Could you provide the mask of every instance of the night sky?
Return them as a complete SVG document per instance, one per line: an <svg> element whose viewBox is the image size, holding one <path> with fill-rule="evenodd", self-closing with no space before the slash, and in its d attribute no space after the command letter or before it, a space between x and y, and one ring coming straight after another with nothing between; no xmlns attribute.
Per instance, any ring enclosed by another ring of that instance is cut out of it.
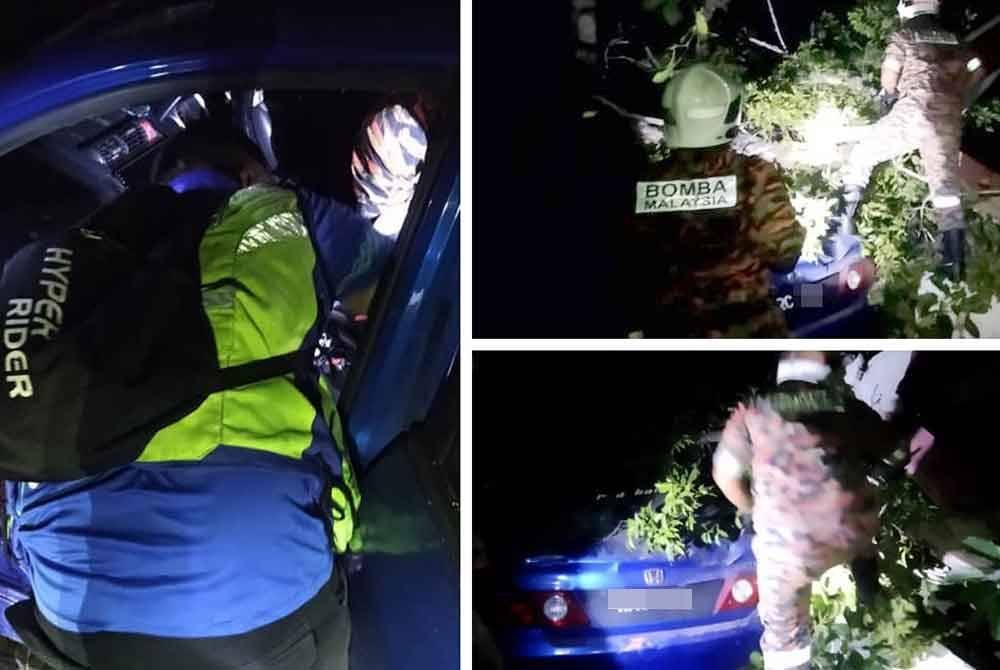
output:
<svg viewBox="0 0 1000 670"><path fill-rule="evenodd" d="M623 447L621 435L643 424L669 428L673 418L687 412L713 407L719 400L733 397L754 384L758 386L773 381L778 354L769 352L477 352L474 357L473 383L476 466L488 474L522 449L534 458L545 458L541 451L561 457L581 457L612 442L620 452Z"/></svg>
<svg viewBox="0 0 1000 670"><path fill-rule="evenodd" d="M710 414L725 415L727 406L753 386L760 388L773 382L778 354L767 352L476 352L473 363L473 469L474 529L489 537L504 536L503 544L522 540L512 536L589 517L596 493L615 493L650 487L667 462L665 448L678 430L706 431ZM620 518L608 519L613 526Z"/></svg>

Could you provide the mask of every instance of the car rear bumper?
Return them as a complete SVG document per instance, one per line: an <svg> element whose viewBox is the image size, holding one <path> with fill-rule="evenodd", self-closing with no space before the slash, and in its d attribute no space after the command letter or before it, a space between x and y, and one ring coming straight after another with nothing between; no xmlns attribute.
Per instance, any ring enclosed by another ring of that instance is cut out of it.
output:
<svg viewBox="0 0 1000 670"><path fill-rule="evenodd" d="M509 670L559 669L572 670L661 670L666 667L695 668L702 670L737 670L749 666L749 655L758 648L762 627L755 611L750 616L727 622L674 630L619 634L602 634L598 630L579 637L558 635L535 629L520 631L508 646Z"/></svg>
<svg viewBox="0 0 1000 670"><path fill-rule="evenodd" d="M790 322L790 328L794 337L807 338L842 337L866 337L869 333L871 310L867 301L867 296L861 296L820 314L811 314L809 309L802 309Z"/></svg>

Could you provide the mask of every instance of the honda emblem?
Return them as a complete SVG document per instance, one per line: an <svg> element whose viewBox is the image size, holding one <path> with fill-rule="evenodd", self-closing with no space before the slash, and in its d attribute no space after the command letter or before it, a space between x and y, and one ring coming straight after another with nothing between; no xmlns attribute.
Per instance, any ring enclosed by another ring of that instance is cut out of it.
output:
<svg viewBox="0 0 1000 670"><path fill-rule="evenodd" d="M644 581L647 586L658 586L664 584L664 571L659 568L652 568L644 571Z"/></svg>

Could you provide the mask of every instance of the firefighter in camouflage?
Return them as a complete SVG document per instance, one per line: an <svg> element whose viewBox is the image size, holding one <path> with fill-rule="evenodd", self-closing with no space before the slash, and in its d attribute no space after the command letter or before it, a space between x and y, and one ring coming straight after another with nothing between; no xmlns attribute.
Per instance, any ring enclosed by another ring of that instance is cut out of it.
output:
<svg viewBox="0 0 1000 670"><path fill-rule="evenodd" d="M900 0L898 10L904 25L890 39L882 66L881 78L883 107L892 109L874 126L870 141L856 145L851 154L845 176L842 209L836 218L843 232L853 232L853 217L874 168L880 163L919 149L930 190L939 234L943 269L954 278L960 278L964 270L965 224L961 201L959 170L963 113L966 95L978 75L975 65L976 61L955 34L943 29L937 19L939 0Z"/></svg>
<svg viewBox="0 0 1000 670"><path fill-rule="evenodd" d="M799 352L784 355L779 365L777 390L733 411L714 456L713 476L725 495L743 513L752 513L759 596L758 611L765 630L761 642L766 670L806 670L811 667L811 633L810 610L811 583L833 566L860 558L854 566L860 597L869 601L877 588L877 568L871 559L876 555L873 540L878 528L878 499L866 476L869 462L892 450L895 441L886 423L854 397L840 376L832 374L823 353Z"/></svg>
<svg viewBox="0 0 1000 670"><path fill-rule="evenodd" d="M671 152L666 161L644 166L638 178L626 225L631 328L647 337L787 337L786 320L770 295L771 269L786 271L794 267L804 242L804 229L798 224L780 170L771 163L737 154L729 145L742 113L742 87L717 69L704 65L697 65L677 72L664 92L665 141Z"/></svg>

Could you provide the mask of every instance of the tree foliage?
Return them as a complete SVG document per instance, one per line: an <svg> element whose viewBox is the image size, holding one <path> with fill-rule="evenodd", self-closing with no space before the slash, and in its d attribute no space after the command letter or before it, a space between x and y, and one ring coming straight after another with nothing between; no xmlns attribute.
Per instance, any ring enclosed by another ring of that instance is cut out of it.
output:
<svg viewBox="0 0 1000 670"><path fill-rule="evenodd" d="M872 99L879 85L880 65L887 39L898 26L894 0L862 0L842 18L826 12L815 22L811 38L802 43L794 53L781 61L768 76L749 84L746 109L747 129L773 142L805 143L801 154L818 153L831 157L821 170L811 165L786 165L787 182L794 199L805 204L832 203L847 156L846 148L821 139L846 135L877 119ZM936 228L919 157L914 153L881 166L873 175L857 220L866 253L879 267L879 281L871 297L885 315L885 335L900 337L950 337L956 334L979 336L971 316L987 312L1000 294L1000 264L995 263L998 222L974 209L977 197L967 197L964 201L972 251L966 283L954 284L931 274L936 264L934 244ZM990 133L1000 126L1000 100L978 102L967 114L967 123ZM825 232L825 215L803 221L813 242ZM810 125L818 126L815 139L808 136ZM821 117L832 109L838 112L832 119Z"/></svg>
<svg viewBox="0 0 1000 670"><path fill-rule="evenodd" d="M709 507L722 505L719 494L708 476L708 450L689 435L684 435L669 446L670 460L666 473L655 482L654 487L658 495L626 522L628 540L631 547L642 546L651 551L662 553L670 560L685 556L693 545L711 546L729 537L737 522L732 514L728 516L735 521L728 524L720 520L720 515L704 514Z"/></svg>
<svg viewBox="0 0 1000 670"><path fill-rule="evenodd" d="M761 76L747 80L744 129L765 140L785 146L787 159L781 161L796 210L808 234L803 256L809 258L819 253L852 143L878 140L860 134L878 119L874 97L880 87L880 68L888 38L899 26L895 0L861 0L842 14L822 13L813 24L810 37ZM885 317L882 335L893 337L926 337L979 336L974 318L996 308L1000 295L1000 264L995 263L999 222L976 208L979 198L973 194L964 199L971 251L966 282L952 283L933 273L938 261L935 246L936 227L919 156L915 152L882 166L874 172L857 220L866 255L874 259L880 274L870 297ZM666 32L677 39L660 54L650 53L644 66L655 82L666 83L676 71L695 60L708 61L735 74L743 73L746 56L711 31L712 17L729 3L698 0L644 0L644 8L660 15ZM1000 128L1000 97L977 102L966 114L967 126L989 134ZM987 18L971 9L948 18L960 31L969 31ZM649 147L650 156L663 156L663 147Z"/></svg>

